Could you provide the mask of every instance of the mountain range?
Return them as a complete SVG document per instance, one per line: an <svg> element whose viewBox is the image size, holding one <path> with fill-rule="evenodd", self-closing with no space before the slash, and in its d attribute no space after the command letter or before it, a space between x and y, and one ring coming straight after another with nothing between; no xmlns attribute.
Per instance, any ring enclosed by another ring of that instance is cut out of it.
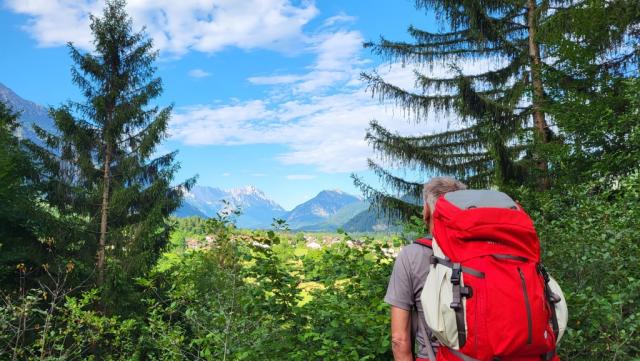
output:
<svg viewBox="0 0 640 361"><path fill-rule="evenodd" d="M177 216L195 216L216 217L221 211L227 211L236 210L240 212L240 216L236 220L237 225L243 228L263 228L268 226L273 222L273 218L282 218L287 212L278 204L269 198L260 190L252 186L227 190L223 190L218 188L201 186L194 186L191 190L185 193L184 202L183 206L176 211Z"/></svg>
<svg viewBox="0 0 640 361"><path fill-rule="evenodd" d="M272 200L260 190L252 186L227 190L204 186L195 186L186 193L183 205L173 213L178 217L198 216L203 218L214 217L223 210L239 210L240 214L235 221L240 228L260 229L271 228L274 218L286 220L290 228L294 230L317 231L334 231L340 227L352 232L382 230L386 228L386 223L369 210L369 204L357 196L351 195L339 190L323 190L314 197L288 211ZM55 131L54 123L43 106L22 98L0 82L0 101L6 104L14 111L19 113L20 126L17 135L22 138L27 138L40 143L32 128L34 124L48 131Z"/></svg>
<svg viewBox="0 0 640 361"><path fill-rule="evenodd" d="M373 212L369 212L369 204L365 201L358 197L339 190L323 190L311 199L296 206L291 211L287 211L275 202L267 197L264 192L252 186L227 190L223 190L219 188L196 185L190 191L185 192L184 203L174 214L179 217L197 216L202 217L215 217L222 212L232 210L239 210L240 216L235 220L238 227L256 229L271 228L274 219L283 219L292 230L319 231L334 231L339 228L348 227L350 231L371 231L384 229L384 222L380 222ZM356 222L348 223L355 218Z"/></svg>

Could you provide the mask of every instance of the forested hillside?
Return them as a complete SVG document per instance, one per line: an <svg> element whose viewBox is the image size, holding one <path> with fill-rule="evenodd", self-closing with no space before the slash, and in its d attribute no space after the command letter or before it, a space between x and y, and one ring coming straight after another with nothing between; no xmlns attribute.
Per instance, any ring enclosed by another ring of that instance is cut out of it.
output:
<svg viewBox="0 0 640 361"><path fill-rule="evenodd" d="M544 265L563 288L570 312L568 329L557 350L562 360L640 360L640 77L640 2L635 0L549 1L524 0L484 1L415 0L417 14L432 10L443 24L442 32L428 32L406 24L413 42L382 39L364 45L386 60L416 67L416 90L404 89L375 72L361 74L373 96L396 105L412 116L415 134L395 133L374 120L362 135L381 158L368 164L386 187L376 188L354 174L354 179L373 208L368 212L356 206L358 197L326 192L287 216L300 227L337 223L332 216L348 214L352 221L339 233L294 233L286 220L272 219L271 230L247 230L234 224L242 212L230 207L211 218L175 218L196 179L176 180L176 152L163 150L173 109L156 104L164 86L157 74L158 53L147 33L134 31L123 0L107 0L103 13L91 18L92 51L67 45L73 65L70 77L79 90L79 97L47 111L55 126L32 128L29 138L18 134L20 114L0 99L0 360L391 360L389 306L382 301L398 249L425 232L415 200L421 198L422 180L403 179L408 174L456 176L473 187L497 188L514 197L533 218L542 244ZM454 114L461 120L459 129L426 133L424 125L431 113ZM359 235L348 232L359 227L377 227L371 215L383 215L397 224L397 234ZM463 62L495 59L499 67L479 74L463 73ZM419 72L437 63L453 69L450 77L434 78ZM262 199L264 207L281 208Z"/></svg>

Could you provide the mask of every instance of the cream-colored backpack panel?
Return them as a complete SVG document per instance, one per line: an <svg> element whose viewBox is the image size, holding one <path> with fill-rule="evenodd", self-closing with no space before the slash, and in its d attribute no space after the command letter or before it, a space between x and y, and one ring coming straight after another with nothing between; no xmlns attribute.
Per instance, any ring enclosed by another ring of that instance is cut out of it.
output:
<svg viewBox="0 0 640 361"><path fill-rule="evenodd" d="M559 285L556 280L552 277L550 277L549 286L552 292L556 295L560 297L560 301L555 304L555 310L559 328L559 332L556 343L558 343L562 337L566 330L567 325L568 321L568 308L565 297Z"/></svg>
<svg viewBox="0 0 640 361"><path fill-rule="evenodd" d="M423 310L427 325L431 330L433 334L442 344L454 349L459 349L458 337L458 333L455 310L449 306L452 302L453 294L451 279L452 269L439 264L434 265L432 264L423 288L421 299ZM441 258L446 258L434 239L433 240L433 250L434 256ZM462 274L461 281L461 286L464 286L464 277ZM466 298L463 302L466 308ZM466 317L465 319L465 328L466 326Z"/></svg>

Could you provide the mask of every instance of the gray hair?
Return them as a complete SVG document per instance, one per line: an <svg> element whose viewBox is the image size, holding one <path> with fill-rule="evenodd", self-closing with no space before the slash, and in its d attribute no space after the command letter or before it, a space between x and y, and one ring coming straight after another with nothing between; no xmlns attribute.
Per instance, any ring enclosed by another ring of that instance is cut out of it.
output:
<svg viewBox="0 0 640 361"><path fill-rule="evenodd" d="M423 191L423 200L429 207L432 213L434 211L436 200L441 196L447 193L459 190L464 190L468 187L463 183L451 177L434 177L424 184Z"/></svg>

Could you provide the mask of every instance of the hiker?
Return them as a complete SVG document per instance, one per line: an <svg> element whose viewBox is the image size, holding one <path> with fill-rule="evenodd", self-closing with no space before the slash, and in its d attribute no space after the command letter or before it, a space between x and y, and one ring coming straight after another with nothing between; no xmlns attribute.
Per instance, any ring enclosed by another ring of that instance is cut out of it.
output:
<svg viewBox="0 0 640 361"><path fill-rule="evenodd" d="M385 299L391 306L391 331L393 353L396 361L422 360L457 361L561 361L556 353L556 345L562 336L566 327L568 315L566 302L558 284L547 272L540 258L540 244L532 220L522 208L506 194L493 190L466 190L466 186L453 178L440 177L432 179L423 186L423 219L434 237L416 240L414 244L404 247L396 259Z"/></svg>
<svg viewBox="0 0 640 361"><path fill-rule="evenodd" d="M433 253L429 247L415 243L402 248L396 259L384 301L391 305L391 330L392 348L395 361L412 361L416 356L418 360L428 360L431 348L427 346L427 327L423 312L420 296L429 270L430 258ZM449 177L435 177L425 184L423 190L423 220L432 233L433 223L431 215L437 199L446 193L466 189L466 185L461 182ZM417 343L417 351L414 356L414 338ZM437 341L433 338L432 344L437 350Z"/></svg>

